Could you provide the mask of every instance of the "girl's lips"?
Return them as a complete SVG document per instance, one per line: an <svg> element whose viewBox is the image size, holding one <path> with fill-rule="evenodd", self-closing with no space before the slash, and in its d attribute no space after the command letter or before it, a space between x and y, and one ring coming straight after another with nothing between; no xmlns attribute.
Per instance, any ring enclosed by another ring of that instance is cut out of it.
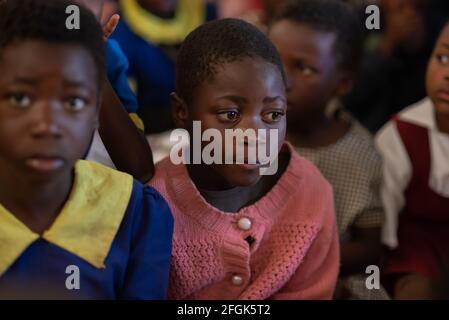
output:
<svg viewBox="0 0 449 320"><path fill-rule="evenodd" d="M235 164L245 169L246 170L255 170L260 168L261 166L261 165L257 160L255 164L249 163L249 161L248 159L244 159L244 162L242 163L235 162Z"/></svg>
<svg viewBox="0 0 449 320"><path fill-rule="evenodd" d="M261 168L259 164L250 164L244 163L246 164L236 164L239 166L247 170L253 170Z"/></svg>
<svg viewBox="0 0 449 320"><path fill-rule="evenodd" d="M56 171L63 167L64 163L64 160L60 158L56 157L45 157L35 156L37 157L28 158L26 162L26 165L30 168L36 171L43 173L50 173L54 171Z"/></svg>

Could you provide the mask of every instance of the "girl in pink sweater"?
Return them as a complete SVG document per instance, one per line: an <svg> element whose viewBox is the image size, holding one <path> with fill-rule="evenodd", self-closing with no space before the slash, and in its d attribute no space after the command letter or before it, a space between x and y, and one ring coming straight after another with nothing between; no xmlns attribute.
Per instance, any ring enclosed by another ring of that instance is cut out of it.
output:
<svg viewBox="0 0 449 320"><path fill-rule="evenodd" d="M331 299L336 281L339 267L339 246L331 187L312 164L296 154L290 144L284 142L286 127L285 77L277 51L263 33L251 25L237 19L225 19L202 25L188 36L180 51L177 69L177 92L172 95L174 119L178 127L186 129L189 134L189 143L184 150L183 164L175 164L178 153L172 150L172 154L157 165L155 177L150 183L166 198L175 218L172 267L170 279L169 297L173 299ZM250 135L231 143L225 138L228 129L257 130L257 148L255 148ZM259 150L268 148L277 160L273 170L264 171L262 167L267 161L262 160ZM242 164L237 157L228 158L228 150L236 151L240 141L246 152ZM224 146L210 152L213 163L204 158L211 148L205 141L217 142ZM213 129L210 136L198 141L198 123L202 134ZM250 154L258 148L256 161L252 162ZM265 129L269 133L264 140L260 129ZM197 164L188 164L190 159Z"/></svg>

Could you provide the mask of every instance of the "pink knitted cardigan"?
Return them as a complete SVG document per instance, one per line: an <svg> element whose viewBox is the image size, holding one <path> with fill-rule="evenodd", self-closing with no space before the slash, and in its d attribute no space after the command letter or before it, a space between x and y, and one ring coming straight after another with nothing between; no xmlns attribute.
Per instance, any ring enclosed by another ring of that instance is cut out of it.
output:
<svg viewBox="0 0 449 320"><path fill-rule="evenodd" d="M334 290L339 268L339 243L333 203L332 189L313 164L299 156L288 143L282 149L292 155L287 169L273 188L262 199L234 214L223 212L207 203L196 188L189 176L185 165L173 165L168 157L157 165L155 175L150 184L162 194L169 204L175 220L172 265L169 289L169 299L178 299L331 299ZM241 226L242 218L247 218L251 222L249 230L243 230ZM250 236L256 240L250 247L245 239Z"/></svg>

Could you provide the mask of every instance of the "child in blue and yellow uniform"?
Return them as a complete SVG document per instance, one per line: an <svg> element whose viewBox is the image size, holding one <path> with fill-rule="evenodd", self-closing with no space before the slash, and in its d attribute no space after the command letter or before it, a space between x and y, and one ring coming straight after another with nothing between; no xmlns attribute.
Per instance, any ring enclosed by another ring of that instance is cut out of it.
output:
<svg viewBox="0 0 449 320"><path fill-rule="evenodd" d="M89 11L80 7L81 29L68 31L65 26L67 15L65 11L70 2L41 0L4 1L0 6L0 101L0 298L129 299L162 299L166 296L171 250L172 216L163 198L153 189L144 187L130 176L97 164L80 160L88 148L97 124L99 109L101 84L104 77L104 44L101 27Z"/></svg>

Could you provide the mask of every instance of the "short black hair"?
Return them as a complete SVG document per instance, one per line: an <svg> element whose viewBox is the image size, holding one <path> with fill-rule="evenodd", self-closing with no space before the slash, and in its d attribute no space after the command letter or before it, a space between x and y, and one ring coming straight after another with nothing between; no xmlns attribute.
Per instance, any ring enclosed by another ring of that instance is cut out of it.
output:
<svg viewBox="0 0 449 320"><path fill-rule="evenodd" d="M178 57L177 64L176 87L178 95L188 104L192 103L194 90L200 85L206 81L212 79L216 74L221 66L225 64L241 60L246 57L255 58L259 58L277 67L285 83L285 75L280 57L276 49L264 33L252 25L242 20L237 19L227 18L206 23L196 29L187 36L181 47Z"/></svg>
<svg viewBox="0 0 449 320"><path fill-rule="evenodd" d="M290 0L283 8L281 12L276 16L272 22L273 24L282 20L287 20L307 25L318 31L336 33L335 50L339 69L356 73L363 53L363 40L362 23L354 9L348 4L340 0Z"/></svg>
<svg viewBox="0 0 449 320"><path fill-rule="evenodd" d="M66 19L70 16L66 12L66 8L74 3L67 0L0 0L0 56L5 48L18 41L31 40L40 40L51 43L74 44L78 44L84 47L92 56L96 64L98 73L98 82L100 87L104 78L105 70L105 46L103 36L102 28L94 15L88 10L82 6L79 6L80 14L80 28L69 30L66 26Z"/></svg>

